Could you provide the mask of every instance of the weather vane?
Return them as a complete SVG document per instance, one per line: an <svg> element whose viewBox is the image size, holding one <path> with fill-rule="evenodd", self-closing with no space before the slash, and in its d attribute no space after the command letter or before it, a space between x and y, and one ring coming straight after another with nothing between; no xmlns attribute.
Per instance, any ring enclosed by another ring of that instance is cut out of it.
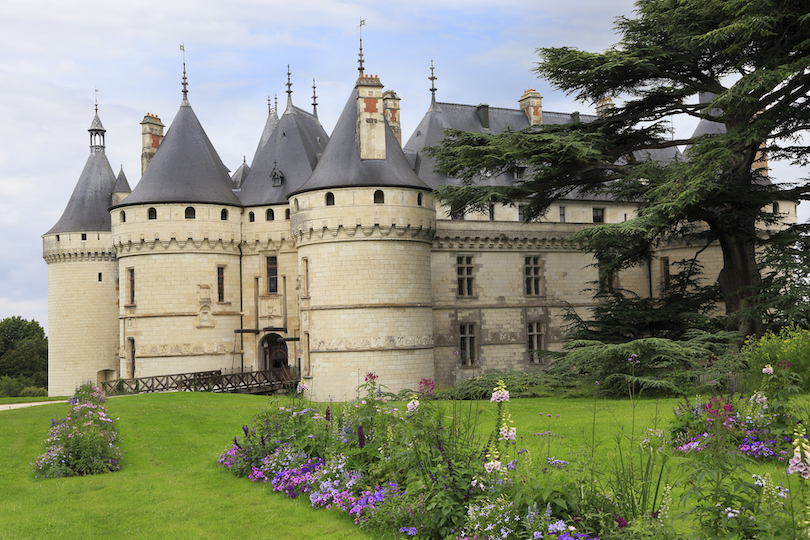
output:
<svg viewBox="0 0 810 540"><path fill-rule="evenodd" d="M358 62L359 65L358 70L361 76L365 75L364 74L363 58L362 39L362 28L365 24L365 20L361 16L359 25L360 37L360 46Z"/></svg>

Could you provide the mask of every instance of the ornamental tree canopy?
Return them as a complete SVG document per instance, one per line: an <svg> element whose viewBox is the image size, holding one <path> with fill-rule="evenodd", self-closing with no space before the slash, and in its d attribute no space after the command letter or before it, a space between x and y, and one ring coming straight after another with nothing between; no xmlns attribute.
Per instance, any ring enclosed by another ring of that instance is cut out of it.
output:
<svg viewBox="0 0 810 540"><path fill-rule="evenodd" d="M580 235L602 264L606 276L649 259L656 245L674 238L690 242L698 248L715 242L723 251L724 267L717 279L728 314L735 315L738 328L745 334L762 332L761 315L750 316L761 302L762 282L755 249L769 238L766 230L781 218L772 212L774 202L808 200L810 187L806 178L776 185L768 179L768 163L779 159L806 166L810 149L800 138L810 124L810 3L803 0L637 0L635 18L621 17L614 24L622 40L601 54L570 48L540 48L536 74L583 103L594 104L607 95L624 101L594 122L532 127L522 131L490 135L449 130L443 142L428 151L437 161L437 170L460 180L460 185L441 187L439 196L454 209L484 210L492 203L524 202L527 221L543 214L551 203L575 191L582 193L607 193L620 201L634 201L640 205L637 218L622 224L609 224L584 230ZM671 117L682 114L713 122L711 132L674 140L669 130ZM528 173L508 187L475 186L480 173L496 174L528 166ZM687 147L684 156L667 161L653 159L662 149Z"/></svg>

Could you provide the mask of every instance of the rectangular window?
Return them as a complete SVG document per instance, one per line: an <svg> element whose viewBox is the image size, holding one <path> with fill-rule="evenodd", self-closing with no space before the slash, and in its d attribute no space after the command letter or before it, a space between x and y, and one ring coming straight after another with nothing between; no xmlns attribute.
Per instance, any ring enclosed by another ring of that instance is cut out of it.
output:
<svg viewBox="0 0 810 540"><path fill-rule="evenodd" d="M524 271L525 295L530 296L538 296L542 295L541 286L541 261L540 257L525 257L524 264Z"/></svg>
<svg viewBox="0 0 810 540"><path fill-rule="evenodd" d="M98 281L101 282L102 282L102 274L100 271L98 274Z"/></svg>
<svg viewBox="0 0 810 540"><path fill-rule="evenodd" d="M135 272L133 267L128 269L129 293L129 305L135 305Z"/></svg>
<svg viewBox="0 0 810 540"><path fill-rule="evenodd" d="M307 258L302 259L303 273L301 286L302 288L302 297L309 297L309 262Z"/></svg>
<svg viewBox="0 0 810 540"><path fill-rule="evenodd" d="M457 256L457 286L458 288L457 295L463 297L470 297L474 296L474 275L473 256Z"/></svg>
<svg viewBox="0 0 810 540"><path fill-rule="evenodd" d="M225 267L217 267L217 280L218 298L218 302L225 302L225 278L224 273Z"/></svg>
<svg viewBox="0 0 810 540"><path fill-rule="evenodd" d="M469 324L460 324L460 332L459 355L462 366L475 366L476 354L475 325L471 323Z"/></svg>
<svg viewBox="0 0 810 540"><path fill-rule="evenodd" d="M566 210L565 206L560 206L559 209L559 222L561 223L565 223L566 221L565 210Z"/></svg>
<svg viewBox="0 0 810 540"><path fill-rule="evenodd" d="M267 294L276 294L278 291L278 273L277 256L266 256L267 276Z"/></svg>
<svg viewBox="0 0 810 540"><path fill-rule="evenodd" d="M518 208L518 220L521 222L525 222L525 206L523 205L519 205Z"/></svg>
<svg viewBox="0 0 810 540"><path fill-rule="evenodd" d="M489 221L494 221L495 219L495 206L494 204L490 204L489 207Z"/></svg>
<svg viewBox="0 0 810 540"><path fill-rule="evenodd" d="M593 223L604 223L604 213L605 209L603 208L593 208Z"/></svg>
<svg viewBox="0 0 810 540"><path fill-rule="evenodd" d="M662 292L667 291L670 286L670 262L668 257L661 257L661 288Z"/></svg>
<svg viewBox="0 0 810 540"><path fill-rule="evenodd" d="M527 325L527 334L528 342L527 340L529 363L540 363L540 357L538 351L543 350L543 342L542 323L538 322L529 322Z"/></svg>

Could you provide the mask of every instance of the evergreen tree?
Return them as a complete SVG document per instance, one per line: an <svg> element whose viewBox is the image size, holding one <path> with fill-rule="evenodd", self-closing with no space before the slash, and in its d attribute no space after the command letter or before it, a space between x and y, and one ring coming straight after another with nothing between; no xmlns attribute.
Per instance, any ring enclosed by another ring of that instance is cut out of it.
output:
<svg viewBox="0 0 810 540"><path fill-rule="evenodd" d="M461 180L461 185L441 188L439 196L454 209L485 210L492 203L528 202L524 215L527 221L543 214L551 203L573 192L611 194L616 200L640 203L638 217L622 224L608 224L583 231L579 238L596 254L602 277L650 260L657 245L674 240L701 248L715 243L722 250L724 266L717 280L725 308L742 334L762 334L764 317L770 308L763 305L763 282L756 250L770 239L767 231L780 219L773 203L810 199L810 186L805 180L792 184L772 184L766 175L768 159L807 164L809 149L799 138L810 123L810 3L803 0L637 0L635 18L620 17L615 23L621 42L601 54L569 48L540 48L537 74L580 101L594 104L606 96L621 96L625 101L594 122L535 127L493 136L449 130L444 141L428 152L437 160L437 170ZM712 134L673 140L669 131L671 117L682 114L715 122ZM528 166L529 174L507 187L475 186L480 174L496 174ZM686 159L661 162L651 158L658 150L687 145ZM781 245L795 245L795 238Z"/></svg>

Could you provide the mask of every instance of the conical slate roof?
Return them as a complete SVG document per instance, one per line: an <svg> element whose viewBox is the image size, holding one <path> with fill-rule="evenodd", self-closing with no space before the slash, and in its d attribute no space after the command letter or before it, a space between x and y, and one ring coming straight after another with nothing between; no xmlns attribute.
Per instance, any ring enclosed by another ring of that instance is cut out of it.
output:
<svg viewBox="0 0 810 540"><path fill-rule="evenodd" d="M251 167L255 166L257 158L266 144L279 121L279 117L275 108L269 110L268 117L251 163Z"/></svg>
<svg viewBox="0 0 810 540"><path fill-rule="evenodd" d="M313 190L346 187L410 187L428 190L430 189L416 174L409 163L393 132L386 122L385 131L386 159L369 159L361 160L357 140L357 90L354 89L335 127L328 145L311 176L301 187L290 195Z"/></svg>
<svg viewBox="0 0 810 540"><path fill-rule="evenodd" d="M130 193L131 189L129 185L122 166L120 170L113 189L113 193Z"/></svg>
<svg viewBox="0 0 810 540"><path fill-rule="evenodd" d="M222 204L236 206L242 205L232 191L232 183L228 170L222 162L212 145L189 103L184 99L177 114L153 158L140 181L130 195L116 207L155 203Z"/></svg>
<svg viewBox="0 0 810 540"><path fill-rule="evenodd" d="M286 204L288 194L297 189L309 178L325 150L330 139L315 116L293 105L289 98L287 108L278 121L266 143L256 157L248 175L241 187L239 196L244 206L254 206L278 204ZM281 186L273 186L273 175L281 178Z"/></svg>
<svg viewBox="0 0 810 540"><path fill-rule="evenodd" d="M243 158L243 162L231 176L232 181L233 185L232 189L239 189L251 170L250 166L247 165L244 156Z"/></svg>
<svg viewBox="0 0 810 540"><path fill-rule="evenodd" d="M116 178L107 158L103 151L90 154L65 210L59 221L45 234L52 234L72 232L101 231L111 231L111 225L110 214L108 210L111 202L111 195L116 182Z"/></svg>

